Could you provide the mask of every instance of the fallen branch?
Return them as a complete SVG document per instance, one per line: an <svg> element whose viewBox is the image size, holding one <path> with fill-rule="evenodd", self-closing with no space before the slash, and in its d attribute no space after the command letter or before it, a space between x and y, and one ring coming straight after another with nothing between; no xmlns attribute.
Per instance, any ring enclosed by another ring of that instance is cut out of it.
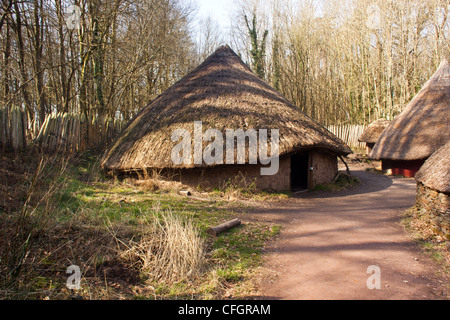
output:
<svg viewBox="0 0 450 320"><path fill-rule="evenodd" d="M213 228L211 228L206 232L209 234L213 236L217 236L222 233L235 227L241 225L241 221L238 219L234 219L218 226Z"/></svg>

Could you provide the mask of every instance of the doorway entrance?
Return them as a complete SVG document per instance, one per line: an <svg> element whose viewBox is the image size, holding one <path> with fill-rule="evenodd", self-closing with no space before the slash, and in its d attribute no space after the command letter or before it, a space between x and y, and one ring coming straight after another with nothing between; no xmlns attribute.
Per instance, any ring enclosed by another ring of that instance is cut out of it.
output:
<svg viewBox="0 0 450 320"><path fill-rule="evenodd" d="M299 154L295 154L291 156L291 190L294 191L304 190L308 189L309 185L309 153L301 153Z"/></svg>

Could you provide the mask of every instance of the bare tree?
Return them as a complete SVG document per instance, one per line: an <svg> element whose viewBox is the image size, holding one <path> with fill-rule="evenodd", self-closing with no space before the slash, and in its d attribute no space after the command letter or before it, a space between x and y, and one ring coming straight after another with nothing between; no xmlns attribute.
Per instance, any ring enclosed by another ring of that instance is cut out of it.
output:
<svg viewBox="0 0 450 320"><path fill-rule="evenodd" d="M368 123L381 117L391 119L399 113L418 91L435 70L449 49L448 40L450 29L448 0L432 0L428 1L412 0L355 0L308 0L299 2L292 0L277 1L273 0L271 4L272 12L268 14L262 10L256 11L258 20L263 25L272 25L268 38L271 44L267 46L267 78L279 90L303 111L323 124L342 123ZM239 50L252 48L248 35L241 33L247 26L245 21L238 21L240 25L236 27L234 44ZM240 0L238 12L244 12L259 2L247 0Z"/></svg>
<svg viewBox="0 0 450 320"><path fill-rule="evenodd" d="M220 26L210 17L199 20L199 33L197 43L198 49L199 61L203 61L205 59L215 51L222 42L222 36L220 33Z"/></svg>
<svg viewBox="0 0 450 320"><path fill-rule="evenodd" d="M30 121L35 119L42 123L48 113L58 111L89 115L114 116L120 111L125 118L130 118L150 101L185 74L197 61L197 49L191 39L193 7L182 0L116 0L112 1L84 0L69 1L65 0L43 0L17 1L1 0L0 5L0 40L2 47L0 78L1 84L1 100L3 104L13 103L26 109ZM78 25L74 27L69 23L75 14ZM68 12L72 5L76 6L76 12Z"/></svg>

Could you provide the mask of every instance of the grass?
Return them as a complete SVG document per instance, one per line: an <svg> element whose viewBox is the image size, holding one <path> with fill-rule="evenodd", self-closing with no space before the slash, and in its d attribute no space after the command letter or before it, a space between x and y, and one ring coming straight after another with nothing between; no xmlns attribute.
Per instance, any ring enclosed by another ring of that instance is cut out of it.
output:
<svg viewBox="0 0 450 320"><path fill-rule="evenodd" d="M15 263L21 265L20 272L12 278L0 280L0 297L4 299L69 299L75 294L86 299L199 299L250 298L257 294L252 284L262 260L263 249L279 232L279 227L253 223L246 223L215 238L207 234L207 228L237 217L245 219L245 213L252 205L237 200L232 202L227 195L247 196L251 190L239 189L237 195L230 184L227 189L208 194L209 201L199 201L179 195L172 189L140 184L133 180L118 181L105 178L98 169L98 163L96 154L88 154L69 161L55 158L44 167L35 187L30 183L27 190L8 189L9 194L15 190L17 198L30 199L27 212L33 212L33 217L45 217L45 224L40 225L31 233L24 233L27 245ZM11 230L18 228L17 219L22 209L18 206L21 210L13 208L0 217L7 243L2 243L0 266L5 273L12 268L5 258L14 241ZM82 273L81 291L73 292L66 288L67 276L65 272L70 265L78 265ZM25 180L32 181L33 173L31 169ZM64 171L60 170L60 163L65 164ZM267 199L271 195L260 195Z"/></svg>

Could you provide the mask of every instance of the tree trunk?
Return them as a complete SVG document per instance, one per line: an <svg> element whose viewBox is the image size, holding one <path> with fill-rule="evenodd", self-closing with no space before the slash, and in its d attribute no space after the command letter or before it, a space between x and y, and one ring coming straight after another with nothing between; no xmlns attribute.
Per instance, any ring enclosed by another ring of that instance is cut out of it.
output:
<svg viewBox="0 0 450 320"><path fill-rule="evenodd" d="M2 90L4 103L3 104L7 107L8 107L7 103L9 99L10 88L9 87L10 78L9 71L9 63L11 52L11 43L10 28L8 20L6 24L4 51L3 52L3 86Z"/></svg>
<svg viewBox="0 0 450 320"><path fill-rule="evenodd" d="M59 52L60 74L61 98L61 102L62 111L66 113L69 112L69 96L68 92L69 92L67 77L66 58L66 52L64 34L63 29L64 31L64 26L65 22L64 22L62 9L61 0L56 0L56 7L58 19L58 25L59 47Z"/></svg>
<svg viewBox="0 0 450 320"><path fill-rule="evenodd" d="M34 36L35 66L37 98L37 102L39 115L39 121L41 124L45 121L46 113L46 100L44 88L44 71L42 67L43 57L43 22L41 19L43 12L43 0L34 0L34 25L35 30Z"/></svg>
<svg viewBox="0 0 450 320"><path fill-rule="evenodd" d="M17 42L19 58L19 70L21 78L20 90L22 94L25 107L28 117L30 121L34 119L34 111L31 105L30 98L28 92L28 79L26 70L25 57L25 50L23 37L22 30L22 19L20 10L18 2L14 0L15 19L12 24L12 27L15 32L17 38Z"/></svg>

